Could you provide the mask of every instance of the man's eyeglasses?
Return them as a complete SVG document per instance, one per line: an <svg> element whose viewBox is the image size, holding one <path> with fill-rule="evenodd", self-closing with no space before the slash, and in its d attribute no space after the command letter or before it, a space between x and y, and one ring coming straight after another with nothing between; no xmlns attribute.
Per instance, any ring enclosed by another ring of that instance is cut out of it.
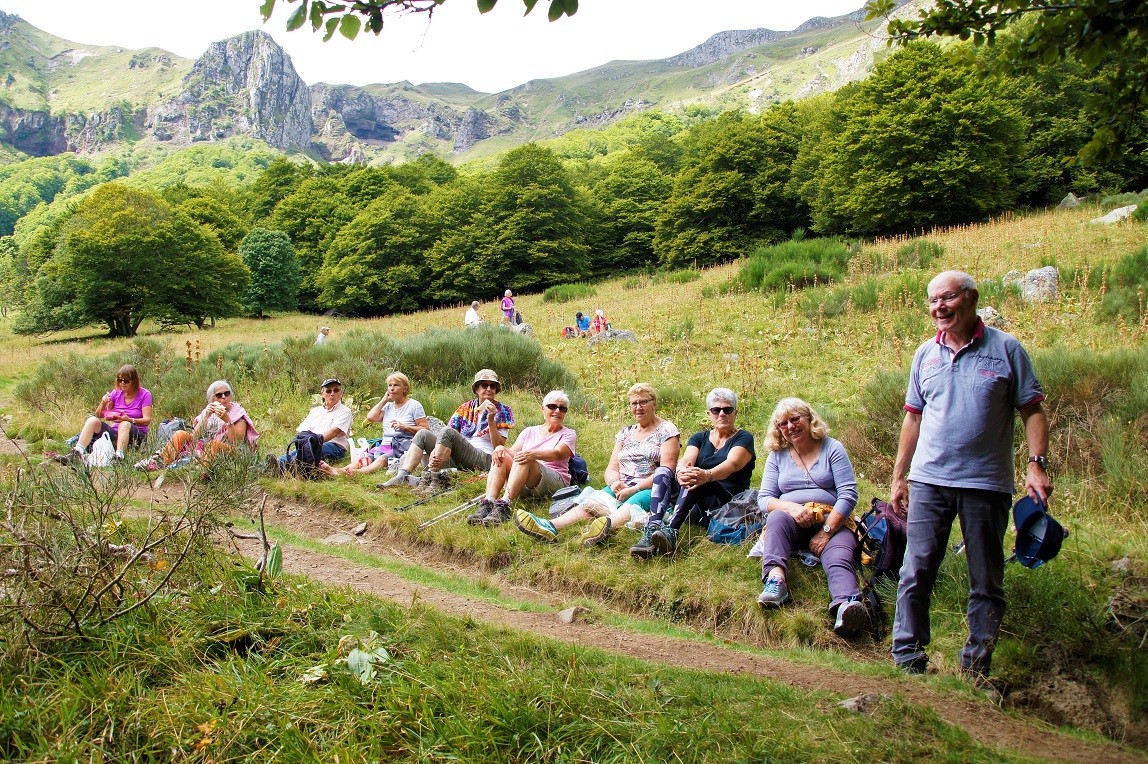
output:
<svg viewBox="0 0 1148 764"><path fill-rule="evenodd" d="M498 390L498 384L491 382L480 382L476 384L476 388L481 389L491 389Z"/></svg>
<svg viewBox="0 0 1148 764"><path fill-rule="evenodd" d="M716 416L721 414L732 415L736 409L732 406L717 406L708 408L709 413Z"/></svg>
<svg viewBox="0 0 1148 764"><path fill-rule="evenodd" d="M931 297L927 299L927 304L930 308L940 303L948 304L954 301L966 292L967 288L963 288L957 291L943 293L939 295Z"/></svg>
<svg viewBox="0 0 1148 764"><path fill-rule="evenodd" d="M629 406L632 408L640 408L653 403L653 399L649 398L644 399L634 400L629 402Z"/></svg>
<svg viewBox="0 0 1148 764"><path fill-rule="evenodd" d="M218 398L230 397L233 393L229 390L225 390L223 391L219 391L215 393L215 397Z"/></svg>
<svg viewBox="0 0 1148 764"><path fill-rule="evenodd" d="M551 411L559 411L565 414L568 410L568 406L552 403L548 403L550 404L545 404L545 408Z"/></svg>
<svg viewBox="0 0 1148 764"><path fill-rule="evenodd" d="M341 392L341 388L327 388L322 392L327 393L339 393Z"/></svg>
<svg viewBox="0 0 1148 764"><path fill-rule="evenodd" d="M805 416L800 414L778 421L778 428L793 427L798 425Z"/></svg>

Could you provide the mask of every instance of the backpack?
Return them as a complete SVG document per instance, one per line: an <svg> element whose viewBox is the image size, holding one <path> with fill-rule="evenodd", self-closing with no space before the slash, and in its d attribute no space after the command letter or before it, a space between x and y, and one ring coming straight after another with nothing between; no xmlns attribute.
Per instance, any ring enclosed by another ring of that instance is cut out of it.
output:
<svg viewBox="0 0 1148 764"><path fill-rule="evenodd" d="M286 468L297 476L306 479L317 479L323 475L318 469L319 463L322 459L322 452L324 440L321 434L308 431L297 433L285 451L288 457ZM295 452L295 458L291 459L291 452Z"/></svg>
<svg viewBox="0 0 1148 764"><path fill-rule="evenodd" d="M861 600L869 612L870 631L875 640L880 640L886 624L886 618L877 587L882 580L897 580L905 555L907 539L907 529L905 519L899 516L889 503L873 498L871 504L871 509L864 513L857 523L858 542L855 553L855 566L859 571L866 567L870 571L867 579L862 572Z"/></svg>
<svg viewBox="0 0 1148 764"><path fill-rule="evenodd" d="M765 513L760 510L757 499L758 495L757 489L749 489L734 496L729 502L714 510L710 514L706 533L711 542L723 544L740 544L757 536L761 531L765 523Z"/></svg>
<svg viewBox="0 0 1148 764"><path fill-rule="evenodd" d="M568 468L570 475L570 481L571 485L581 485L587 483L589 480L588 464L583 457L573 454L568 463Z"/></svg>

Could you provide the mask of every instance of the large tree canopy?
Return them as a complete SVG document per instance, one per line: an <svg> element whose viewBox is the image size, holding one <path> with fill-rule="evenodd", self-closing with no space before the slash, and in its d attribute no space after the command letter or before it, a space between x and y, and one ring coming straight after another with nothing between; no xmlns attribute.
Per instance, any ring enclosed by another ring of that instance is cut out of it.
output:
<svg viewBox="0 0 1148 764"><path fill-rule="evenodd" d="M329 40L337 30L347 39L355 39L362 28L377 35L383 30L384 18L387 14L421 12L430 14L446 0L282 0L290 5L299 4L289 17L287 23L288 32L297 29L309 22L313 31L324 30L324 40ZM552 21L575 14L578 8L578 0L549 0L548 18ZM277 0L262 0L261 11L264 21L269 20L274 10ZM486 13L496 6L498 0L476 0L479 12ZM531 12L539 0L523 0L527 13Z"/></svg>
<svg viewBox="0 0 1148 764"><path fill-rule="evenodd" d="M979 44L1004 43L1009 54L1001 59L1014 71L1029 71L1036 65L1068 56L1082 63L1092 72L1099 73L1108 65L1092 106L1095 117L1093 138L1081 153L1087 158L1109 156L1121 145L1148 102L1148 0L951 0L926 5L915 19L890 18L888 25L891 43L904 43L931 36L953 36ZM898 5L897 0L867 0L867 19L890 16ZM1007 36L997 34L1016 24L1019 33Z"/></svg>

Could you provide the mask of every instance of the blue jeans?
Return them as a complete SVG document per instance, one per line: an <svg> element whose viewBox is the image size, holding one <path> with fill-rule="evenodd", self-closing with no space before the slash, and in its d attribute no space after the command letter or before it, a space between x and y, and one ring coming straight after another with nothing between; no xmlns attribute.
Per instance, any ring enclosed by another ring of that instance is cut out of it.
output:
<svg viewBox="0 0 1148 764"><path fill-rule="evenodd" d="M327 441L323 443L322 454L323 460L329 463L341 460L347 453L343 447L331 441ZM278 458L280 465L283 466L295 460L298 455L294 451L289 455L285 455Z"/></svg>
<svg viewBox="0 0 1148 764"><path fill-rule="evenodd" d="M1000 492L939 486L911 481L907 528L907 548L900 574L891 650L895 664L902 665L926 656L925 649L931 640L929 610L939 568L945 555L954 516L959 519L964 540L970 587L967 615L969 635L960 657L961 668L987 675L1005 610L1003 542L1012 496Z"/></svg>

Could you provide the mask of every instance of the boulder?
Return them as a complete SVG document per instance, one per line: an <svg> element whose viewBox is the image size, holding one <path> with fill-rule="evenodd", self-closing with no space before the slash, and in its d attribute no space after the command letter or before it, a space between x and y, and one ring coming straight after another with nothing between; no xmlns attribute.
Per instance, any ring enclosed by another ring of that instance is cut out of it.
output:
<svg viewBox="0 0 1148 764"><path fill-rule="evenodd" d="M636 342L636 338L633 331L629 330L622 330L608 329L590 337L588 345L593 345L605 341L623 341Z"/></svg>
<svg viewBox="0 0 1148 764"><path fill-rule="evenodd" d="M985 325L1000 329L1006 329L1010 326L1010 322L991 306L987 306L977 310L977 315L981 318Z"/></svg>
<svg viewBox="0 0 1148 764"><path fill-rule="evenodd" d="M1002 286L1006 288L1012 286L1019 288L1023 280L1022 274L1016 270L1009 270L1001 279Z"/></svg>
<svg viewBox="0 0 1148 764"><path fill-rule="evenodd" d="M1081 200L1074 193L1070 192L1061 200L1057 206L1057 209L1074 209L1080 206Z"/></svg>
<svg viewBox="0 0 1148 764"><path fill-rule="evenodd" d="M1055 301L1059 299L1058 285L1059 281L1059 274L1057 269L1051 265L1027 272L1021 285L1022 295L1026 302L1040 302Z"/></svg>
<svg viewBox="0 0 1148 764"><path fill-rule="evenodd" d="M1137 208L1136 204L1116 208L1105 215L1091 220L1090 223L1106 224L1110 224L1122 221L1128 218Z"/></svg>

